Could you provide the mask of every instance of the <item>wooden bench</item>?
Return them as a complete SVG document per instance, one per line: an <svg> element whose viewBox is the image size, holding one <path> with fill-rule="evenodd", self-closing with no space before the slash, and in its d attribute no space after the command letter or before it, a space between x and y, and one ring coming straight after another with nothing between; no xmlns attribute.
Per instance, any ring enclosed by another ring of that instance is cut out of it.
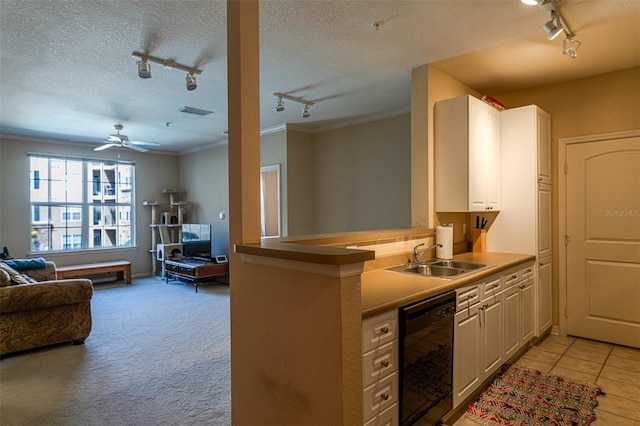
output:
<svg viewBox="0 0 640 426"><path fill-rule="evenodd" d="M131 284L131 262L127 261L112 261L108 262L85 264L56 267L57 279L63 279L73 277L105 273L116 272L118 280L126 280L126 284Z"/></svg>

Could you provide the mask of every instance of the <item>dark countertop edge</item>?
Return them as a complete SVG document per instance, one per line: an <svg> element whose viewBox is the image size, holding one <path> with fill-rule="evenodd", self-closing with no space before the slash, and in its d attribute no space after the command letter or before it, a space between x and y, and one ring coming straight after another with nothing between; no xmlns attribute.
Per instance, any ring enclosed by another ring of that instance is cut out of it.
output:
<svg viewBox="0 0 640 426"><path fill-rule="evenodd" d="M442 285L430 286L425 286L425 290L415 293L411 295L374 306L362 310L362 319L367 318L393 310L398 309L403 306L409 305L424 299L448 292L488 277L505 271L522 264L535 261L537 256L531 255L522 255L522 258L500 264L466 276L459 279L450 281L442 280ZM453 256L455 258L460 256Z"/></svg>
<svg viewBox="0 0 640 426"><path fill-rule="evenodd" d="M235 253L245 254L304 262L328 265L342 265L358 263L375 259L375 251L370 250L350 249L322 246L281 242L272 242L265 241L258 243L235 245Z"/></svg>

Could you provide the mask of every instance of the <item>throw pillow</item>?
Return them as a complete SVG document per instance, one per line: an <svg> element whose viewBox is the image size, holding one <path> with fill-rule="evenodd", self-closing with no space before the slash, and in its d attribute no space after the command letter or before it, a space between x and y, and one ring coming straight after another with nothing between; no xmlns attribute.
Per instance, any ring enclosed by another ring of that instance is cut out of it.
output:
<svg viewBox="0 0 640 426"><path fill-rule="evenodd" d="M9 275L5 270L1 269L0 269L0 287L3 287L11 285L11 280Z"/></svg>
<svg viewBox="0 0 640 426"><path fill-rule="evenodd" d="M18 272L13 269L5 263L4 262L0 262L0 269L4 270L10 277L10 278L12 285L29 284L29 281L28 281Z"/></svg>
<svg viewBox="0 0 640 426"><path fill-rule="evenodd" d="M46 266L46 262L44 258L40 257L39 258L25 259L16 259L4 260L3 262L11 267L17 271L31 270L36 269L44 269Z"/></svg>

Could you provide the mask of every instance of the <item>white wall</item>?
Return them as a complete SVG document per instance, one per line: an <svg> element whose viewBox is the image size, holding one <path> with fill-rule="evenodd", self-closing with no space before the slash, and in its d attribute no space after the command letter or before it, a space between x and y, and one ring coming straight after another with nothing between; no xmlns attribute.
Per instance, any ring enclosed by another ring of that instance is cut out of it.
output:
<svg viewBox="0 0 640 426"><path fill-rule="evenodd" d="M84 144L61 143L57 141L34 142L19 140L3 139L0 143L0 163L1 167L0 194L3 201L0 207L0 233L2 237L0 244L8 247L12 257L25 257L29 250L30 211L29 202L29 165L27 155L30 152L102 159L117 159L117 151L113 149L99 152L93 151L93 146ZM142 201L158 201L168 203L168 198L160 193L163 188L176 188L178 181L177 168L178 162L176 156L150 153L140 153L130 150L120 150L121 160L134 161L136 165L136 184L135 189L137 246L133 248L107 249L80 253L76 252L53 254L46 254L46 258L61 266L73 264L115 260L130 260L132 264L132 274L139 276L149 275L151 269L151 232L149 226L151 219L150 208L141 206Z"/></svg>

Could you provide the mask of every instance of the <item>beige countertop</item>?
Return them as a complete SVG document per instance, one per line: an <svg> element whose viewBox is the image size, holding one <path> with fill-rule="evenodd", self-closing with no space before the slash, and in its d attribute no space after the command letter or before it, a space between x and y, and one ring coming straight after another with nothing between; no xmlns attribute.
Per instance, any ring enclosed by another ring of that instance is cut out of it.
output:
<svg viewBox="0 0 640 426"><path fill-rule="evenodd" d="M535 256L522 254L494 253L466 253L453 256L455 260L476 262L494 266L464 276L457 279L448 280L386 270L382 269L362 273L361 288L362 312L363 318L379 314L465 285L483 278L508 269L519 264L535 260Z"/></svg>

